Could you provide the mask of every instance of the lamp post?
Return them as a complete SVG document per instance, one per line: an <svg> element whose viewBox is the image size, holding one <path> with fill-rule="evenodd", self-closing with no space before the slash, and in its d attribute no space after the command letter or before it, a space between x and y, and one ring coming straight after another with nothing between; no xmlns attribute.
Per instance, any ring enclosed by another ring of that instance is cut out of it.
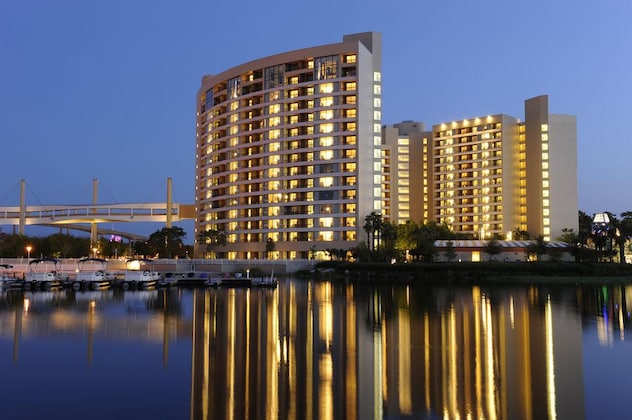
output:
<svg viewBox="0 0 632 420"><path fill-rule="evenodd" d="M32 246L29 245L25 248L27 252L27 262L31 261L30 260L30 254L32 250Z"/></svg>

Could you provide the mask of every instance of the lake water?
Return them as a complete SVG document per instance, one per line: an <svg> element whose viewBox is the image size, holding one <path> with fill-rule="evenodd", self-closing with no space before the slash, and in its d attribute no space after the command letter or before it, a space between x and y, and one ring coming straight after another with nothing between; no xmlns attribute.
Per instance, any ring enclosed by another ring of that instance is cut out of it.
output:
<svg viewBox="0 0 632 420"><path fill-rule="evenodd" d="M0 419L246 419L369 419L373 418L470 419L623 419L632 416L632 341L631 328L632 286L558 287L426 287L403 284L360 284L306 280L281 280L277 289L170 289L147 291L112 290L95 292L68 291L42 292L11 291L0 294Z"/></svg>

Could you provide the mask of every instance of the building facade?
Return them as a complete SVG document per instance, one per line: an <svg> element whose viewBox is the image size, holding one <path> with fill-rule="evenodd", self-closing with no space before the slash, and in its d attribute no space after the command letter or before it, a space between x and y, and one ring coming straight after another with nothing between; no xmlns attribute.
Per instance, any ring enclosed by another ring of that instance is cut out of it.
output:
<svg viewBox="0 0 632 420"><path fill-rule="evenodd" d="M242 64L217 75L204 76L197 97L195 216L195 234L211 230L226 234L227 244L214 250L217 256L230 259L247 258L311 258L316 248L348 249L364 239L363 220L366 215L382 209L381 114L381 37L379 33L370 32L343 36L343 42L287 52ZM195 256L205 256L206 247L196 243Z"/></svg>
<svg viewBox="0 0 632 420"><path fill-rule="evenodd" d="M547 242L557 239L565 228L578 230L577 152L576 141L576 117L566 115L550 114L548 110L548 97L544 95L525 100L525 121L503 114L491 115L433 125L431 132L423 132L423 123L415 123L416 131L409 121L383 128L384 141L383 150L385 173L383 184L388 219L395 223L403 223L404 209L410 213L411 220L422 223L430 221L448 225L454 232L480 239L489 239L494 236L511 239L513 230L527 231L531 237L542 235ZM410 182L411 189L402 188L402 182ZM420 195L407 197L402 193L413 192ZM401 156L408 149L409 156Z"/></svg>

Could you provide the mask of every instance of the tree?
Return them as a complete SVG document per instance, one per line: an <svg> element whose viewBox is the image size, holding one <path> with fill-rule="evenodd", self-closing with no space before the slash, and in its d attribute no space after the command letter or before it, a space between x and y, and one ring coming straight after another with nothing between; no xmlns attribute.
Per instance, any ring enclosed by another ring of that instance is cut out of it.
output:
<svg viewBox="0 0 632 420"><path fill-rule="evenodd" d="M266 242L265 250L266 252L266 257L269 258L270 258L271 254L275 251L276 247L276 244L272 238L268 238Z"/></svg>
<svg viewBox="0 0 632 420"><path fill-rule="evenodd" d="M222 231L211 229L204 231L198 233L197 239L197 243L200 244L205 245L205 251L208 253L214 252L217 248L226 245L226 234Z"/></svg>
<svg viewBox="0 0 632 420"><path fill-rule="evenodd" d="M581 261L584 247L584 241L581 237L579 233L574 231L574 229L570 228L562 228L562 235L557 240L564 242L569 246L571 255L573 256L576 262Z"/></svg>
<svg viewBox="0 0 632 420"><path fill-rule="evenodd" d="M179 255L183 245L183 240L186 236L186 233L182 227L171 227L169 228L165 227L150 234L147 244L151 253L163 258L171 258Z"/></svg>
<svg viewBox="0 0 632 420"><path fill-rule="evenodd" d="M382 230L383 222L381 214L377 212L373 211L365 217L365 222L364 229L367 234L367 246L370 251L374 251L379 248L380 238L380 234Z"/></svg>
<svg viewBox="0 0 632 420"><path fill-rule="evenodd" d="M620 215L622 219L619 222L618 231L616 239L616 242L619 247L619 257L620 263L625 264L625 246L629 239L632 238L632 214L631 210L626 212L622 212Z"/></svg>
<svg viewBox="0 0 632 420"><path fill-rule="evenodd" d="M493 257L501 252L502 248L497 238L492 238L486 243L485 247L485 251L490 257L490 261L493 261Z"/></svg>
<svg viewBox="0 0 632 420"><path fill-rule="evenodd" d="M446 242L446 245L444 254L445 256L448 260L448 262L451 262L457 255L456 250L455 252L454 241L450 240Z"/></svg>
<svg viewBox="0 0 632 420"><path fill-rule="evenodd" d="M527 246L527 252L529 256L535 256L536 260L541 260L541 257L547 253L548 248L548 244L544 240L543 235L539 235L536 239Z"/></svg>
<svg viewBox="0 0 632 420"><path fill-rule="evenodd" d="M415 233L419 227L414 221L407 220L404 224L400 224L396 226L397 233L396 231L395 249L397 250L406 258L408 254L413 254L410 252L416 248L416 238Z"/></svg>
<svg viewBox="0 0 632 420"><path fill-rule="evenodd" d="M530 236L528 232L519 228L515 228L512 232L512 236L513 240L529 240Z"/></svg>

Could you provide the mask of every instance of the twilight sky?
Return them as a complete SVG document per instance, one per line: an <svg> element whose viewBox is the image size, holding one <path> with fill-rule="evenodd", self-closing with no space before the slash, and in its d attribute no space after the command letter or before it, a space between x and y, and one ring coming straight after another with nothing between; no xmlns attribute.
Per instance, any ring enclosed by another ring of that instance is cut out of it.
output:
<svg viewBox="0 0 632 420"><path fill-rule="evenodd" d="M20 178L27 181L27 205L89 203L92 199L92 179L98 178L100 203L153 202L166 200L166 178L172 177L175 202L194 203L195 97L202 75L217 73L244 62L290 50L342 41L342 35L373 30L383 33L383 124L407 120L423 121L427 125L502 112L523 119L524 99L548 93L550 112L577 115L578 129L579 206L585 213L632 211L632 177L628 175L632 146L629 124L632 118L632 2L621 0L533 0L520 2L511 0L358 0L307 2L280 0L273 1L59 0L3 0L0 4L0 141L3 159L0 174L0 206L18 205ZM103 227L148 234L161 226L118 224ZM185 242L192 243L192 223L181 224L189 234Z"/></svg>

